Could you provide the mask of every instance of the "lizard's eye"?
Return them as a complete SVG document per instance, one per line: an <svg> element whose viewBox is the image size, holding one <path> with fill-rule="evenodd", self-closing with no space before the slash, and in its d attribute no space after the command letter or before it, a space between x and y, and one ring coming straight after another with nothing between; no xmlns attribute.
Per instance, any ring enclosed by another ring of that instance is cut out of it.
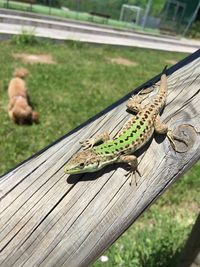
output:
<svg viewBox="0 0 200 267"><path fill-rule="evenodd" d="M84 167L84 163L80 163L79 167L83 168Z"/></svg>

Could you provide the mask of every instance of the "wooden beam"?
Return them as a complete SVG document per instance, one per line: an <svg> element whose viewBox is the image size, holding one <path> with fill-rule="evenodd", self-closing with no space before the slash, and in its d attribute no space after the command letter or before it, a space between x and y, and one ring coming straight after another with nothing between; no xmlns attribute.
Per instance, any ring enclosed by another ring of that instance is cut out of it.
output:
<svg viewBox="0 0 200 267"><path fill-rule="evenodd" d="M182 255L181 255L178 267L200 267L200 214L199 214L194 225L190 235L182 252Z"/></svg>
<svg viewBox="0 0 200 267"><path fill-rule="evenodd" d="M138 177L137 184L130 185L130 179L125 176L126 172L123 166L114 165L92 174L69 176L64 174L63 166L72 155L80 149L79 141L107 130L113 135L117 133L127 119L131 114L126 113L126 103L132 92L90 120L62 138L36 154L3 176L0 181L1 206L0 211L0 266L88 266L126 230L169 186L199 159L200 151L200 50L168 70L168 75L169 90L167 104L161 117L170 127L187 142L188 146L183 143L176 143L180 153L174 151L166 138L156 136L142 149L136 154L139 158L139 167L142 177ZM149 82L158 82L160 75L154 78ZM137 91L148 86L144 83Z"/></svg>

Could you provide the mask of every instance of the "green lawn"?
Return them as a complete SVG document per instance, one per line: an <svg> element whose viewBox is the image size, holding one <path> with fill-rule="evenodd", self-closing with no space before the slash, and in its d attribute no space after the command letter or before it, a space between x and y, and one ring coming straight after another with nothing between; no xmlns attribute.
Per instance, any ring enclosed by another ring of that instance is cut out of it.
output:
<svg viewBox="0 0 200 267"><path fill-rule="evenodd" d="M1 138L0 147L0 173L2 174L37 151L43 148L132 90L139 85L158 73L164 66L170 62L178 61L186 56L186 54L176 53L134 48L117 48L106 46L94 46L73 42L67 42L61 45L49 43L43 43L32 45L22 45L23 41L19 41L20 45L7 42L0 42L0 56L1 60L0 79L0 134ZM198 191L200 184L199 178L200 164L198 163L179 181L152 206L105 254L109 259L107 263L102 263L98 260L93 266L111 266L156 267L160 266L165 267L174 266L180 251L195 219L200 201ZM20 66L26 67L30 72L27 82L31 98L35 108L40 113L40 124L29 126L17 126L9 120L7 112L7 87L14 68ZM16 53L48 54L54 58L55 64L31 64L23 63L12 56ZM126 59L136 64L129 66L114 63L110 61L117 58Z"/></svg>

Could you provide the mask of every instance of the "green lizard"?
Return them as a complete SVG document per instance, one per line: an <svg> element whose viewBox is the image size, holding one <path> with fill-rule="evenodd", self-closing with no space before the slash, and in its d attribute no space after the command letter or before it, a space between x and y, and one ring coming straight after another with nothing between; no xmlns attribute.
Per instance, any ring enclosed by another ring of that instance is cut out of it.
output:
<svg viewBox="0 0 200 267"><path fill-rule="evenodd" d="M128 120L117 135L117 136L110 140L108 133L104 133L92 139L88 139L81 143L85 150L77 153L69 160L65 166L65 173L71 174L75 174L89 172L95 172L112 163L128 163L130 167L130 173L138 172L137 167L138 163L137 158L133 153L147 143L152 136L154 131L160 134L167 134L167 136L174 146L173 139L173 135L171 131L169 131L167 125L162 123L160 119L160 113L165 106L167 95L167 78L166 74L162 74L158 93L150 103L144 106L142 104L142 99L140 95L130 98L127 104L128 109L137 113Z"/></svg>

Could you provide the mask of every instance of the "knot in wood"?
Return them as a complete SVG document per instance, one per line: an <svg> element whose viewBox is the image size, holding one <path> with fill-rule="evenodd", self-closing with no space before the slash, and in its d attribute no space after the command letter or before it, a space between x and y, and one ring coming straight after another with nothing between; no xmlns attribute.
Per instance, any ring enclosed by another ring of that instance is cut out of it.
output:
<svg viewBox="0 0 200 267"><path fill-rule="evenodd" d="M176 151L180 153L184 153L189 151L192 148L196 141L197 137L197 133L193 126L188 124L184 124L180 125L173 131L174 135L179 137L181 139L179 140L175 139L174 141L176 146Z"/></svg>

